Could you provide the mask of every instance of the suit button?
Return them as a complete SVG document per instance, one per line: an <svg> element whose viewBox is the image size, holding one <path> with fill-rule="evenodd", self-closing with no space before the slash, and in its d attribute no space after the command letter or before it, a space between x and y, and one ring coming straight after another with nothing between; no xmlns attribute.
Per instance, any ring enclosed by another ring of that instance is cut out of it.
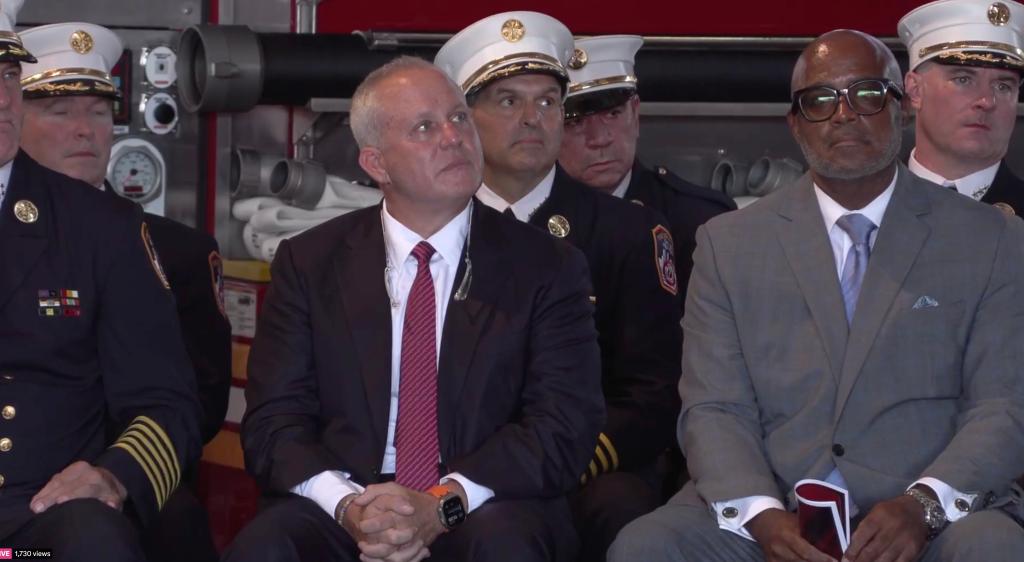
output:
<svg viewBox="0 0 1024 562"><path fill-rule="evenodd" d="M13 441L9 438L4 438L0 439L0 452L7 452L11 450L13 446Z"/></svg>
<svg viewBox="0 0 1024 562"><path fill-rule="evenodd" d="M727 519L732 519L738 516L739 512L737 508L733 507L727 507L722 510L722 516Z"/></svg>
<svg viewBox="0 0 1024 562"><path fill-rule="evenodd" d="M5 405L0 412L4 420L10 420L14 418L16 414L16 408L10 405Z"/></svg>
<svg viewBox="0 0 1024 562"><path fill-rule="evenodd" d="M845 453L845 449L842 445L837 443L833 445L832 450L833 454L838 457L842 457Z"/></svg>

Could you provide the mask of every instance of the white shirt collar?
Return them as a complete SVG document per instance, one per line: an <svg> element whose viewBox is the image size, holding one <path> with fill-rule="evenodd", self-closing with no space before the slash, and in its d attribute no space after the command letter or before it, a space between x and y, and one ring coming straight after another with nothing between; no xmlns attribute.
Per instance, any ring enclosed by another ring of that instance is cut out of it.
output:
<svg viewBox="0 0 1024 562"><path fill-rule="evenodd" d="M9 187L11 174L13 163L13 159L0 167L0 205L2 205L6 192Z"/></svg>
<svg viewBox="0 0 1024 562"><path fill-rule="evenodd" d="M898 170L894 175L892 180L886 189L872 201L862 208L853 210L847 209L830 197L818 186L814 183L814 189L827 231L831 231L840 217L853 213L858 213L863 215L873 222L877 227L881 226L883 216L894 191L898 175Z"/></svg>
<svg viewBox="0 0 1024 562"><path fill-rule="evenodd" d="M546 200L550 195L553 185L556 167L552 166L547 175L529 192L515 203L510 204L486 185L482 183L476 195L479 200L486 205L500 212L504 212L510 206L517 219L524 222L528 221L532 215Z"/></svg>
<svg viewBox="0 0 1024 562"><path fill-rule="evenodd" d="M957 191L962 194L979 199L993 182L999 167L999 162L961 178L946 178L928 169L916 159L916 147L911 153L908 163L910 171L921 178L946 187L955 184Z"/></svg>
<svg viewBox="0 0 1024 562"><path fill-rule="evenodd" d="M469 226L470 214L472 207L472 200L465 209L434 234L426 240L435 250L435 255L439 255L449 267L458 267ZM419 242L424 241L422 237L402 224L388 212L385 201L382 208L382 215L385 228L385 241L389 259L393 268L399 266L409 259L412 250Z"/></svg>
<svg viewBox="0 0 1024 562"><path fill-rule="evenodd" d="M629 186L631 180L632 172L630 169L616 188L611 194L618 198L623 198Z"/></svg>

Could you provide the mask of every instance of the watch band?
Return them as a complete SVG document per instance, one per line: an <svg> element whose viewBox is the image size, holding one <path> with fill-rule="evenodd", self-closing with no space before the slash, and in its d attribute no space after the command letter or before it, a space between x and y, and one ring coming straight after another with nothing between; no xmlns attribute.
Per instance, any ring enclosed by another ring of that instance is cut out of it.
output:
<svg viewBox="0 0 1024 562"><path fill-rule="evenodd" d="M924 522L928 529L927 539L931 540L941 533L948 524L945 511L940 503L917 489L911 488L905 492L905 495L910 496L922 505L924 512Z"/></svg>
<svg viewBox="0 0 1024 562"><path fill-rule="evenodd" d="M358 497L358 494L350 493L341 499L338 504L335 511L335 520L340 526L344 526L344 518L347 511L352 502Z"/></svg>

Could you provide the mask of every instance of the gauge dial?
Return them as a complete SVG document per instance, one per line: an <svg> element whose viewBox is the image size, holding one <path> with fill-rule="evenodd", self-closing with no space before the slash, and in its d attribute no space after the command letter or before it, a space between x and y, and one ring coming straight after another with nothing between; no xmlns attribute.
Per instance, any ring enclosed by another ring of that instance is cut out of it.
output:
<svg viewBox="0 0 1024 562"><path fill-rule="evenodd" d="M116 156L111 168L110 181L116 191L121 195L141 203L157 193L160 186L161 178L160 166L153 154L143 149L136 148L127 150Z"/></svg>

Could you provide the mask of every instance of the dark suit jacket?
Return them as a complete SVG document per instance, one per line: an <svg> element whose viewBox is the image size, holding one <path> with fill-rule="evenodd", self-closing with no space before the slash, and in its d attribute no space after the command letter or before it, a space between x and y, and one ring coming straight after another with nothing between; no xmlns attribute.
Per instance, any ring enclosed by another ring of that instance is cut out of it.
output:
<svg viewBox="0 0 1024 562"><path fill-rule="evenodd" d="M142 210L128 201L109 198L93 187L40 166L24 153L18 152L0 216L0 406L13 406L13 418L0 420L0 434L14 441L11 451L0 453L0 473L5 477L0 493L0 537L6 536L31 516L27 502L51 477L78 459L109 469L128 489L129 505L144 522L151 519L185 469L199 457L198 412L193 375L181 340L171 292L164 287L142 239ZM19 201L32 202L39 212L33 223L16 219L14 208ZM107 436L108 419L125 432L113 447Z"/></svg>
<svg viewBox="0 0 1024 562"><path fill-rule="evenodd" d="M1009 205L1018 216L1024 217L1024 181L1015 176L1004 161L999 168L991 186L980 201L991 204L1002 203Z"/></svg>
<svg viewBox="0 0 1024 562"><path fill-rule="evenodd" d="M592 452L605 415L599 383L599 360L586 264L578 251L477 202L474 206L469 254L472 261L472 281L466 301L449 301L441 342L438 373L438 433L443 473L454 470L495 491L495 499L558 496L574 486ZM246 394L248 406L241 430L247 468L265 490L283 492L325 470L345 470L360 484L378 483L386 442L391 382L391 312L384 280L385 250L379 205L339 217L282 243L272 264L272 277L249 360Z"/></svg>
<svg viewBox="0 0 1024 562"><path fill-rule="evenodd" d="M680 375L681 334L678 295L664 289L659 273L656 229L665 229L665 220L655 211L599 192L573 179L558 166L550 196L532 215L530 223L546 231L551 217L561 215L569 224L568 241L584 252L589 265L596 301L596 322L601 350L603 387L608 410L608 421L603 431L602 452L609 465L603 465L599 454L594 461L599 473L614 470L610 457L617 458L619 467L626 469L648 465L673 444L673 425L679 411L679 398L675 389Z"/></svg>
<svg viewBox="0 0 1024 562"><path fill-rule="evenodd" d="M681 178L662 166L657 166L653 170L643 166L638 160L634 163L630 183L624 196L625 200L641 203L658 211L667 219L675 245L675 260L681 294L680 307L685 303L685 294L693 264L692 255L696 245L695 235L697 228L719 214L737 209L736 204L731 198L717 191L697 186Z"/></svg>

